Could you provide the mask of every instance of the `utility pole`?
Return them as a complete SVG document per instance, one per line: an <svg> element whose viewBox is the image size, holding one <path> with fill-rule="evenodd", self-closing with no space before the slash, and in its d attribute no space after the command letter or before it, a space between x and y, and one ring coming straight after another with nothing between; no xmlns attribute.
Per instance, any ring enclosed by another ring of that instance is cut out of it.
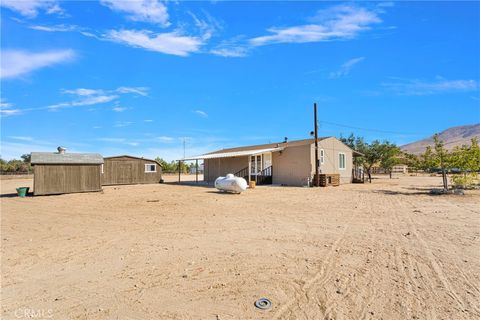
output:
<svg viewBox="0 0 480 320"><path fill-rule="evenodd" d="M315 184L318 188L319 184L319 168L318 163L319 165L318 145L318 130L317 111L317 103L314 103L314 136L315 142L314 140L315 146Z"/></svg>

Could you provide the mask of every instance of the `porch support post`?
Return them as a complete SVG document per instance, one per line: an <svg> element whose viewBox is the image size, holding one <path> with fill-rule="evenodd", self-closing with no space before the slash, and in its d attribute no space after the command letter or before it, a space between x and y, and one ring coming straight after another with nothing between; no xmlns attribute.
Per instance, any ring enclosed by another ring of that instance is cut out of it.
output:
<svg viewBox="0 0 480 320"><path fill-rule="evenodd" d="M250 186L251 178L251 156L252 155L248 156L248 182Z"/></svg>
<svg viewBox="0 0 480 320"><path fill-rule="evenodd" d="M181 182L181 162L179 159L178 164L178 182Z"/></svg>
<svg viewBox="0 0 480 320"><path fill-rule="evenodd" d="M198 185L198 168L199 170L198 163L198 159L196 159L196 167L195 165L196 171L195 169L196 175L196 182Z"/></svg>

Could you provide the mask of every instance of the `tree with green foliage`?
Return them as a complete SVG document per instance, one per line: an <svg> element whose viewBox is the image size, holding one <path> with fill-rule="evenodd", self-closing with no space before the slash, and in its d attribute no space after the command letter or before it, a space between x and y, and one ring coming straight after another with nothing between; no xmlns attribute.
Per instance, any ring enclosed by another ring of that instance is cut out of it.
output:
<svg viewBox="0 0 480 320"><path fill-rule="evenodd" d="M357 166L363 166L363 168L367 174L370 184L372 180L371 173L373 166L378 164L391 172L391 168L396 164L396 159L400 152L399 148L394 144L387 142L389 141L380 142L379 140L375 140L370 143L365 142L364 137L355 137L353 133L347 138L340 137L340 140L356 151L363 154L363 156L354 158L354 164Z"/></svg>
<svg viewBox="0 0 480 320"><path fill-rule="evenodd" d="M420 169L426 172L430 169L437 167L438 167L438 164L436 156L433 151L431 146L427 146L425 152L419 156L419 165Z"/></svg>
<svg viewBox="0 0 480 320"><path fill-rule="evenodd" d="M456 169L461 170L462 174L457 175L453 175L451 178L454 184L458 186L467 187L473 184L477 177L480 170L480 149L477 138L473 138L471 141L471 145L464 145L460 147L456 147L450 154L449 161L451 167Z"/></svg>
<svg viewBox="0 0 480 320"><path fill-rule="evenodd" d="M25 162L24 160L14 159L8 161L8 162L2 159L0 159L0 171L3 172L16 172L27 173L32 171L32 168L29 162Z"/></svg>
<svg viewBox="0 0 480 320"><path fill-rule="evenodd" d="M383 149L382 145L379 140L375 140L370 144L366 144L366 147L363 153L364 155L363 159L364 157L363 165L364 169L367 173L368 178L370 183L372 182L371 174L371 170L373 166L377 164L381 161L383 154L382 155Z"/></svg>
<svg viewBox="0 0 480 320"><path fill-rule="evenodd" d="M408 153L403 153L403 160L406 166L407 164L408 168L410 168L416 171L421 169L421 163L420 159L417 155Z"/></svg>
<svg viewBox="0 0 480 320"><path fill-rule="evenodd" d="M173 172L174 170L170 167L170 163L169 163L165 160L159 157L158 156L155 160L161 165L163 173L164 172Z"/></svg>
<svg viewBox="0 0 480 320"><path fill-rule="evenodd" d="M381 144L380 149L381 149L380 156L380 167L382 168L389 173L390 179L392 178L392 167L400 163L399 154L400 156L401 152L399 148L394 144L390 143L386 140L385 142Z"/></svg>
<svg viewBox="0 0 480 320"><path fill-rule="evenodd" d="M31 154L23 154L22 156L21 154L21 159L26 163L30 163L31 161Z"/></svg>

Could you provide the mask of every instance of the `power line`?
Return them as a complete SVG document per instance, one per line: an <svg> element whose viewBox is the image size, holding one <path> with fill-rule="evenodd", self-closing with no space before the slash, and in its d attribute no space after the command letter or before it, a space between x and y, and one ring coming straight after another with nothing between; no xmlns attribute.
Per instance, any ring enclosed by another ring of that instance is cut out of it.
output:
<svg viewBox="0 0 480 320"><path fill-rule="evenodd" d="M337 123L326 121L320 121L318 122L328 124L340 127L344 127L347 128L360 130L367 131L382 133L397 134L414 134L412 133L400 132L390 131L375 129L366 128L351 126Z"/></svg>

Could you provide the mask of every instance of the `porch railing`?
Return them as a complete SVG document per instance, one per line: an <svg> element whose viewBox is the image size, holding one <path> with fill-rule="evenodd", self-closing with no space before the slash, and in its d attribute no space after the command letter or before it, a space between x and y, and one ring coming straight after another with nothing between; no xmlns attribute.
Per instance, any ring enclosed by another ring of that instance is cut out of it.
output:
<svg viewBox="0 0 480 320"><path fill-rule="evenodd" d="M352 182L355 183L364 183L365 179L364 170L361 168L353 168L352 171Z"/></svg>
<svg viewBox="0 0 480 320"><path fill-rule="evenodd" d="M242 169L235 173L234 174L235 176L245 178L247 181L248 179L249 167L246 167Z"/></svg>
<svg viewBox="0 0 480 320"><path fill-rule="evenodd" d="M272 184L273 166L270 166L255 174L250 175L251 181L256 181L256 185L261 185ZM234 174L235 176L245 178L248 182L249 172L249 168L247 167L242 169L235 173Z"/></svg>
<svg viewBox="0 0 480 320"><path fill-rule="evenodd" d="M273 167L271 166L268 167L259 172L256 177L256 181L257 185L261 185L272 184Z"/></svg>

